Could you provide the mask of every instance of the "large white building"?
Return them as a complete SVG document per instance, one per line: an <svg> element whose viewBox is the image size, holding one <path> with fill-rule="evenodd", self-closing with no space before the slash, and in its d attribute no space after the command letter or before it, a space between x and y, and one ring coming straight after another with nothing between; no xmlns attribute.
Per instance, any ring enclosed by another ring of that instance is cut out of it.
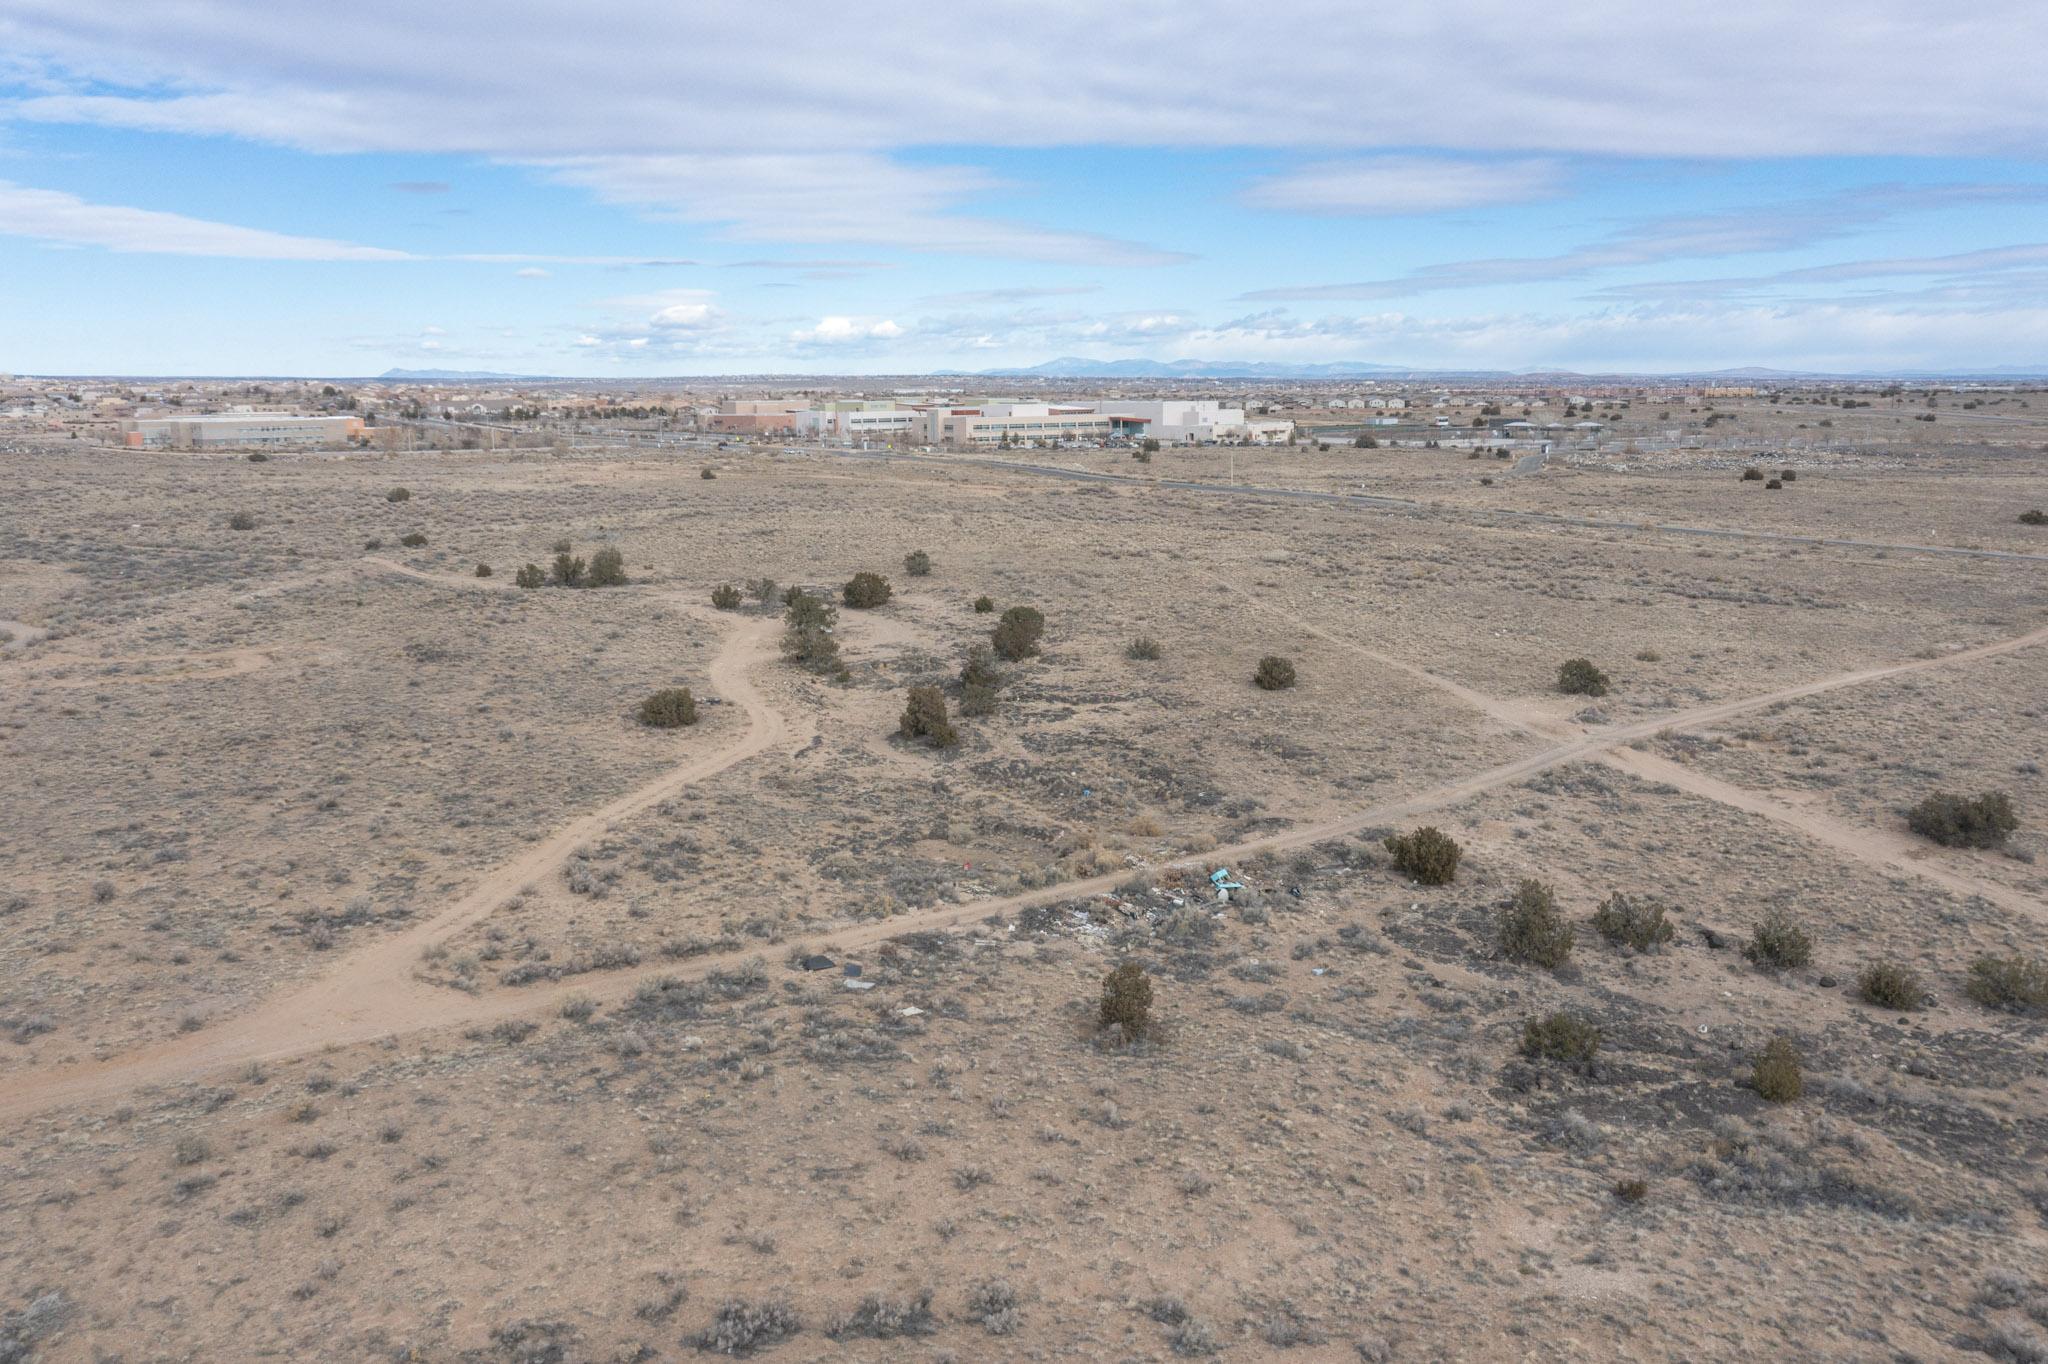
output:
<svg viewBox="0 0 2048 1364"><path fill-rule="evenodd" d="M1284 439L1294 430L1292 421L1248 419L1243 407L1226 407L1214 400L1168 400L1132 401L1116 400L1095 405L1098 411L1141 419L1147 426L1143 434L1164 444L1198 444L1249 439L1260 443Z"/></svg>
<svg viewBox="0 0 2048 1364"><path fill-rule="evenodd" d="M804 409L795 413L795 428L799 435L819 438L830 437L845 440L888 439L893 437L919 434L925 427L925 413L917 409L889 406L866 406L837 405L827 408Z"/></svg>
<svg viewBox="0 0 2048 1364"><path fill-rule="evenodd" d="M363 433L363 421L357 416L301 416L266 413L125 419L119 424L124 443L132 447L199 448L292 445L341 445Z"/></svg>

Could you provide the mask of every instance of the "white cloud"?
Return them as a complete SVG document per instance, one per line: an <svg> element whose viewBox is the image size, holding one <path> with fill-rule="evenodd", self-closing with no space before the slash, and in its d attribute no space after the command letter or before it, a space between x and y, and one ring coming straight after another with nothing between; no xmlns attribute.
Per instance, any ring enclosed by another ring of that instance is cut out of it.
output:
<svg viewBox="0 0 2048 1364"><path fill-rule="evenodd" d="M960 166L911 166L865 152L808 153L621 155L556 159L536 163L555 179L592 190L603 200L682 221L717 225L732 238L754 241L899 247L949 253L1088 264L1149 265L1184 259L1178 254L1095 234L1050 229L959 212L962 202L1003 187L982 171ZM873 268L877 261L787 262L802 268L836 270Z"/></svg>
<svg viewBox="0 0 2048 1364"><path fill-rule="evenodd" d="M92 246L118 252L291 261L391 261L413 259L408 253L323 238L296 236L145 209L92 203L65 192L26 187L0 180L0 232L71 246Z"/></svg>
<svg viewBox="0 0 2048 1364"><path fill-rule="evenodd" d="M516 277L527 279L543 279L551 277L551 272L543 268L530 266L514 271Z"/></svg>
<svg viewBox="0 0 2048 1364"><path fill-rule="evenodd" d="M2048 84L2038 76L2048 17L2037 0L1935 6L1913 0L1732 0L1712 6L1581 0L1564 10L1512 0L1273 0L1250 19L1233 0L1182 0L1168 8L1058 0L1029 14L989 0L903 0L882 24L861 6L790 0L772 12L733 0L608 5L602 25L567 0L528 0L510 10L479 0L368 0L327 8L223 0L147 6L127 0L9 0L0 45L52 91L19 102L27 117L235 135L323 150L443 151L523 158L962 145L1397 147L1646 155L2031 154L2048 138ZM1288 53L1285 81L1260 64L1268 52ZM959 53L987 51L1000 34L1000 60L961 61Z"/></svg>
<svg viewBox="0 0 2048 1364"><path fill-rule="evenodd" d="M1383 216L1427 213L1533 200L1557 194L1563 181L1561 166L1549 159L1480 160L1461 158L1394 155L1308 164L1257 181L1240 196L1250 207L1324 215Z"/></svg>
<svg viewBox="0 0 2048 1364"><path fill-rule="evenodd" d="M894 340L905 335L905 329L891 319L868 319L849 316L836 315L821 318L815 326L790 333L789 340L796 345L843 345L872 340Z"/></svg>

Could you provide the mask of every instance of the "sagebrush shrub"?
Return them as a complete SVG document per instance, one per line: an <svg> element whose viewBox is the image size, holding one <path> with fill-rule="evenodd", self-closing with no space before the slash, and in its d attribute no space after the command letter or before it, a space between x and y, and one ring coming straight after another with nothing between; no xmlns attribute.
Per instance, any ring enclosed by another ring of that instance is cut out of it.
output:
<svg viewBox="0 0 2048 1364"><path fill-rule="evenodd" d="M1530 1019L1525 1023L1521 1044L1521 1053L1529 1059L1557 1061L1581 1068L1590 1066L1598 1051L1602 1038L1601 1029L1587 1020L1560 1010L1540 1019Z"/></svg>
<svg viewBox="0 0 2048 1364"><path fill-rule="evenodd" d="M1671 940L1675 931L1661 902L1651 898L1633 899L1617 890L1597 908L1593 921L1596 930L1611 942L1640 951L1652 951Z"/></svg>
<svg viewBox="0 0 2048 1364"><path fill-rule="evenodd" d="M1982 956L1972 963L1965 989L1971 1000L1985 1007L2017 1014L2048 1014L2048 961L2026 958L2016 954L2008 957Z"/></svg>
<svg viewBox="0 0 2048 1364"><path fill-rule="evenodd" d="M1000 687L1003 681L1003 675L995 666L990 647L985 644L978 643L971 645L960 675L960 681L963 688L979 686L994 689Z"/></svg>
<svg viewBox="0 0 2048 1364"><path fill-rule="evenodd" d="M1499 912L1496 928L1497 942L1502 954L1510 959L1555 969L1568 959L1575 942L1575 929L1563 919L1556 906L1554 893L1548 885L1533 879L1523 879L1510 902Z"/></svg>
<svg viewBox="0 0 2048 1364"><path fill-rule="evenodd" d="M1987 791L1975 797L1966 797L1952 793L1934 793L1907 811L1907 824L1915 832L1945 846L1989 849L2001 846L2018 827L2018 819L2011 797L2003 791Z"/></svg>
<svg viewBox="0 0 2048 1364"><path fill-rule="evenodd" d="M1803 1091L1803 1072L1799 1051L1791 1040L1781 1035L1773 1038L1754 1059L1751 1080L1752 1088L1762 1097L1771 1103L1787 1103L1799 1098Z"/></svg>
<svg viewBox="0 0 2048 1364"><path fill-rule="evenodd" d="M1462 848L1452 837L1433 826L1424 826L1404 835L1389 835L1384 841L1396 868L1423 885L1443 885L1452 882L1462 856Z"/></svg>
<svg viewBox="0 0 2048 1364"><path fill-rule="evenodd" d="M2020 514L2018 518L2019 523L2027 525L2041 525L2048 524L2048 512L2038 509L2031 509Z"/></svg>
<svg viewBox="0 0 2048 1364"><path fill-rule="evenodd" d="M992 714L996 711L998 703L998 691L992 686L977 684L963 685L959 709L961 715L977 718Z"/></svg>
<svg viewBox="0 0 2048 1364"><path fill-rule="evenodd" d="M1128 643L1125 651L1128 658L1140 661L1155 661L1163 657L1163 645L1155 638L1148 636L1138 636Z"/></svg>
<svg viewBox="0 0 2048 1364"><path fill-rule="evenodd" d="M775 602L778 595L778 585L773 578L765 576L752 581L749 586L750 592L760 605L767 606Z"/></svg>
<svg viewBox="0 0 2048 1364"><path fill-rule="evenodd" d="M1584 658L1572 658L1560 665L1557 684L1558 691L1568 694L1602 696L1609 694L1610 678L1589 660Z"/></svg>
<svg viewBox="0 0 2048 1364"><path fill-rule="evenodd" d="M1741 481L1763 481L1765 476L1762 470L1754 467L1748 467L1741 474Z"/></svg>
<svg viewBox="0 0 2048 1364"><path fill-rule="evenodd" d="M1751 939L1743 949L1744 956L1761 968L1772 971L1801 968L1809 964L1812 956L1811 937L1782 910L1771 910L1754 927Z"/></svg>
<svg viewBox="0 0 2048 1364"><path fill-rule="evenodd" d="M1865 968L1858 976L1858 994L1865 1002L1882 1007L1903 1011L1911 1011L1921 1007L1925 993L1924 985L1916 972L1898 963L1880 960Z"/></svg>
<svg viewBox="0 0 2048 1364"><path fill-rule="evenodd" d="M543 586L546 581L546 573L538 564L528 563L515 572L515 586L524 589L537 589Z"/></svg>
<svg viewBox="0 0 2048 1364"><path fill-rule="evenodd" d="M742 594L739 588L729 583L719 585L713 589L710 595L711 605L720 610L735 610L742 604Z"/></svg>
<svg viewBox="0 0 2048 1364"><path fill-rule="evenodd" d="M393 487L385 495L388 503L401 503L409 500L411 496L409 489L402 487Z"/></svg>
<svg viewBox="0 0 2048 1364"><path fill-rule="evenodd" d="M842 588L842 599L845 606L857 609L870 609L881 606L891 599L893 591L887 579L875 573L863 571L855 574Z"/></svg>
<svg viewBox="0 0 2048 1364"><path fill-rule="evenodd" d="M1019 661L1037 654L1044 627L1044 617L1036 608L1021 605L1010 608L1003 613L991 634L992 647L998 656L1008 661Z"/></svg>
<svg viewBox="0 0 2048 1364"><path fill-rule="evenodd" d="M623 585L628 581L624 570L622 552L615 547L605 546L593 554L588 567L586 585L595 588Z"/></svg>
<svg viewBox="0 0 2048 1364"><path fill-rule="evenodd" d="M977 613L985 614L994 612L994 604L993 599L985 594L976 598L973 604L973 610Z"/></svg>
<svg viewBox="0 0 2048 1364"><path fill-rule="evenodd" d="M1775 478L1771 478L1766 481L1764 486L1766 490L1781 490L1783 486L1782 480Z"/></svg>
<svg viewBox="0 0 2048 1364"><path fill-rule="evenodd" d="M928 552L920 549L905 556L904 563L906 574L913 577L928 576L932 570L932 561Z"/></svg>
<svg viewBox="0 0 2048 1364"><path fill-rule="evenodd" d="M1279 656L1265 656L1260 661L1254 673L1253 682L1262 689L1271 691L1292 687L1296 681L1296 672L1290 660Z"/></svg>
<svg viewBox="0 0 2048 1364"><path fill-rule="evenodd" d="M476 566L474 576L481 579L493 577L493 570L489 564L480 562Z"/></svg>
<svg viewBox="0 0 2048 1364"><path fill-rule="evenodd" d="M1124 962L1104 977L1097 1021L1100 1027L1120 1026L1127 1038L1143 1037L1149 1025L1149 1011L1154 999L1152 983L1143 968L1135 962Z"/></svg>
<svg viewBox="0 0 2048 1364"><path fill-rule="evenodd" d="M639 708L639 718L644 725L656 728L677 728L695 724L699 717L691 690L685 688L668 688L654 692L644 699Z"/></svg>
<svg viewBox="0 0 2048 1364"><path fill-rule="evenodd" d="M700 470L700 478L707 481L715 479L717 476L714 470L707 465Z"/></svg>
<svg viewBox="0 0 2048 1364"><path fill-rule="evenodd" d="M428 544L428 537L422 532L415 531L402 536L400 541L401 545L408 547L420 547Z"/></svg>
<svg viewBox="0 0 2048 1364"><path fill-rule="evenodd" d="M258 525L257 519L253 513L246 511L236 511L229 516L226 523L229 529L239 531L253 530Z"/></svg>
<svg viewBox="0 0 2048 1364"><path fill-rule="evenodd" d="M906 707L899 721L899 734L906 739L925 738L934 747L944 748L957 744L960 737L949 719L944 694L936 686L915 686L908 690Z"/></svg>
<svg viewBox="0 0 2048 1364"><path fill-rule="evenodd" d="M558 552L553 562L552 579L556 585L566 587L578 587L582 586L586 571L585 561L579 556L564 551Z"/></svg>

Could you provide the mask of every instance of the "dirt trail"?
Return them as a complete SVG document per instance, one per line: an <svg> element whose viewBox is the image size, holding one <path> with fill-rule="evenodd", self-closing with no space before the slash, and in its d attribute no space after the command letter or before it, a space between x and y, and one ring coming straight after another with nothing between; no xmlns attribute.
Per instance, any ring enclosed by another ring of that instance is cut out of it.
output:
<svg viewBox="0 0 2048 1364"><path fill-rule="evenodd" d="M289 650L285 647L246 647L214 652L97 658L75 655L46 655L33 660L23 684L44 688L71 689L94 689L220 679L246 675L272 667ZM138 674L99 674L83 677L38 678L35 672L47 668L72 667L109 668L154 664L183 665L173 670Z"/></svg>
<svg viewBox="0 0 2048 1364"><path fill-rule="evenodd" d="M711 670L713 684L748 712L750 727L733 745L702 756L568 826L497 871L440 914L344 959L328 976L240 1016L109 1060L11 1076L0 1082L0 1117L19 1119L65 1105L104 1099L137 1087L190 1081L251 1061L278 1060L334 1047L451 1026L474 1026L554 1011L572 994L613 1002L649 976L695 978L759 954L744 950L532 988L504 989L476 997L414 981L411 971L421 951L480 919L529 881L550 871L607 824L646 808L685 786L786 740L788 728L748 682L747 670L767 656L777 622L772 618L749 623L732 637ZM1321 823L1213 850L1198 860L1217 863L1299 847L1414 817L1661 731L1713 723L1791 700L1882 679L1997 656L2048 641L2048 625L2023 635L1939 657L1878 665L1575 737L1511 761L1413 795ZM866 948L908 932L943 928L1112 889L1131 874L1123 871L1004 898L982 900L810 935L805 940L841 953Z"/></svg>
<svg viewBox="0 0 2048 1364"><path fill-rule="evenodd" d="M2043 907L2029 897L1994 882L1940 865L1938 851L1900 834L1860 827L1694 771L1669 759L1609 744L1588 756L1649 781L1661 781L1692 794L1783 824L1857 861L1885 871L1921 877L1963 897L1976 896L2027 918L2043 918ZM1419 666L1354 642L1261 599L1238 584L1211 573L1213 579L1314 636L1414 678L1523 733L1553 740L1568 739L1584 732L1544 710L1540 703L1493 698ZM1660 733L1692 728L1756 708L1755 702L1740 702L1741 712L1716 713L1712 706L1662 720L1625 726L1626 735L1607 730L1606 737L1629 739ZM2005 652L2048 638L2048 626L2024 637L1913 664L1933 666ZM1829 682L1823 689L1869 681L1917 669L1912 665L1891 665ZM1764 705L1812 694L1818 688L1809 685L1773 695Z"/></svg>

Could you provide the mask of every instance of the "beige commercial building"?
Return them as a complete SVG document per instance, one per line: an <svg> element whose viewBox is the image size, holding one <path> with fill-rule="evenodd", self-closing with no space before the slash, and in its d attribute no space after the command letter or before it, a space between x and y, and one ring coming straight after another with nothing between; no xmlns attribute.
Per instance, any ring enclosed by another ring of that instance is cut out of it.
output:
<svg viewBox="0 0 2048 1364"><path fill-rule="evenodd" d="M363 435L363 419L355 416L302 416L256 413L165 418L139 418L122 420L119 427L124 443L131 447L199 448L292 445L341 445Z"/></svg>

